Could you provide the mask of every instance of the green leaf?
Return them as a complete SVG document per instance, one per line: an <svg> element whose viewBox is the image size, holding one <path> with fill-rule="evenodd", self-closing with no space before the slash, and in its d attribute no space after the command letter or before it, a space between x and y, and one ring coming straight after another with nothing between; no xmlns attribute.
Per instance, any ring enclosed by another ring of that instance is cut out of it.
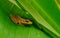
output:
<svg viewBox="0 0 60 38"><path fill-rule="evenodd" d="M45 34L45 33L40 30L39 30L33 26L36 24L31 25L28 27L20 26L16 24L13 23L9 17L9 14L15 14L23 17L24 18L28 18L29 20L29 15L31 18L31 15L30 14L26 14L25 11L25 10L20 9L13 4L7 0L1 1L3 0L0 0L0 38L49 38L51 37Z"/></svg>
<svg viewBox="0 0 60 38"><path fill-rule="evenodd" d="M49 12L48 13L46 12L47 9L45 10L42 7L43 4L41 5L41 3L39 3L40 2L39 0L36 1L36 0L31 0L29 1L29 0L18 0L18 1L33 17L39 24L42 24L43 26L55 34L55 35L57 35L58 37L60 37L60 34L54 28L54 27L51 26L54 25L57 26L58 24L51 18L51 16L48 14ZM44 19L43 16L41 15L41 12L45 15L44 17L47 17ZM48 2L53 2L53 1L48 1ZM48 22L46 20L51 20ZM49 22L52 22L52 25L51 25L51 23L49 23ZM46 4L44 4L45 5L47 6ZM37 8L39 8L37 9ZM42 11L40 12L40 11ZM41 0L42 1L42 0ZM39 10L40 10L40 11ZM51 10L50 10L51 11ZM53 11L52 11L53 12ZM46 19L47 18L47 19ZM45 19L46 19L46 20Z"/></svg>
<svg viewBox="0 0 60 38"><path fill-rule="evenodd" d="M60 16L60 12L56 5L55 1L53 0L43 0L45 1L41 0L3 0L5 1L0 0L0 9L1 7L0 12L0 19L1 17L0 22L0 31L1 29L0 33L0 37L3 38L56 38L60 37L60 27L59 24L60 26L60 22L59 18L60 20L59 14ZM18 25L13 23L9 17L10 14L14 14L13 15L15 14L20 16L24 18L26 18L30 20L32 20L33 24L27 27L21 26ZM36 27L37 26L39 27ZM49 34L49 35L48 36L48 34Z"/></svg>

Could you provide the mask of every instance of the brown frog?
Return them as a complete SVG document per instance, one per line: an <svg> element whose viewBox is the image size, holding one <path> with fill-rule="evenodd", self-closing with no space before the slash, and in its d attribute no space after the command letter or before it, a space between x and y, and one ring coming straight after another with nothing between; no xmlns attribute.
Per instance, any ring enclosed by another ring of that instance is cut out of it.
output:
<svg viewBox="0 0 60 38"><path fill-rule="evenodd" d="M30 20L22 18L19 16L14 15L10 14L10 17L13 22L20 25L29 25L33 23L30 21Z"/></svg>

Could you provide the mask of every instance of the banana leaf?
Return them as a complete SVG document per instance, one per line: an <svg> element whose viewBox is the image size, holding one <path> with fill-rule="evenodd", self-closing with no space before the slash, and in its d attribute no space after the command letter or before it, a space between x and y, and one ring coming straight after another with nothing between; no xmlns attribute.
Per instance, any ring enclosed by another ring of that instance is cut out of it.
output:
<svg viewBox="0 0 60 38"><path fill-rule="evenodd" d="M60 11L57 6L54 0L3 0L5 1L0 0L0 38L59 38L60 36L60 22L59 24L60 20L60 16L59 18L60 14ZM26 18L30 20L32 20L33 24L32 25L28 25L28 27L18 25L12 22L10 18L9 17L10 14L14 14L13 15L15 14L20 16L24 18Z"/></svg>

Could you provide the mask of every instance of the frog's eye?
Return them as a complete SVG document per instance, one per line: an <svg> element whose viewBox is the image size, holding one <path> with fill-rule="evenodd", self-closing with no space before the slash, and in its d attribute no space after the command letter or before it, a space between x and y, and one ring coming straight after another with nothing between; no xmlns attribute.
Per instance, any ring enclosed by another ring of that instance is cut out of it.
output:
<svg viewBox="0 0 60 38"><path fill-rule="evenodd" d="M24 21L27 22L29 22L29 20Z"/></svg>
<svg viewBox="0 0 60 38"><path fill-rule="evenodd" d="M16 23L19 24L19 23L20 22Z"/></svg>

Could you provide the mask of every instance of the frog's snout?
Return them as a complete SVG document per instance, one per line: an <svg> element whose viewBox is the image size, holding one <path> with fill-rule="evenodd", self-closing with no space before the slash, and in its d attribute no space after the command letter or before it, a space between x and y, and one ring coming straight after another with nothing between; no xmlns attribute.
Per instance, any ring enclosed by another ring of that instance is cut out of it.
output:
<svg viewBox="0 0 60 38"><path fill-rule="evenodd" d="M24 21L28 24L32 24L33 23L29 20Z"/></svg>
<svg viewBox="0 0 60 38"><path fill-rule="evenodd" d="M28 20L26 20L22 22L22 24L27 25L32 24L32 21Z"/></svg>

